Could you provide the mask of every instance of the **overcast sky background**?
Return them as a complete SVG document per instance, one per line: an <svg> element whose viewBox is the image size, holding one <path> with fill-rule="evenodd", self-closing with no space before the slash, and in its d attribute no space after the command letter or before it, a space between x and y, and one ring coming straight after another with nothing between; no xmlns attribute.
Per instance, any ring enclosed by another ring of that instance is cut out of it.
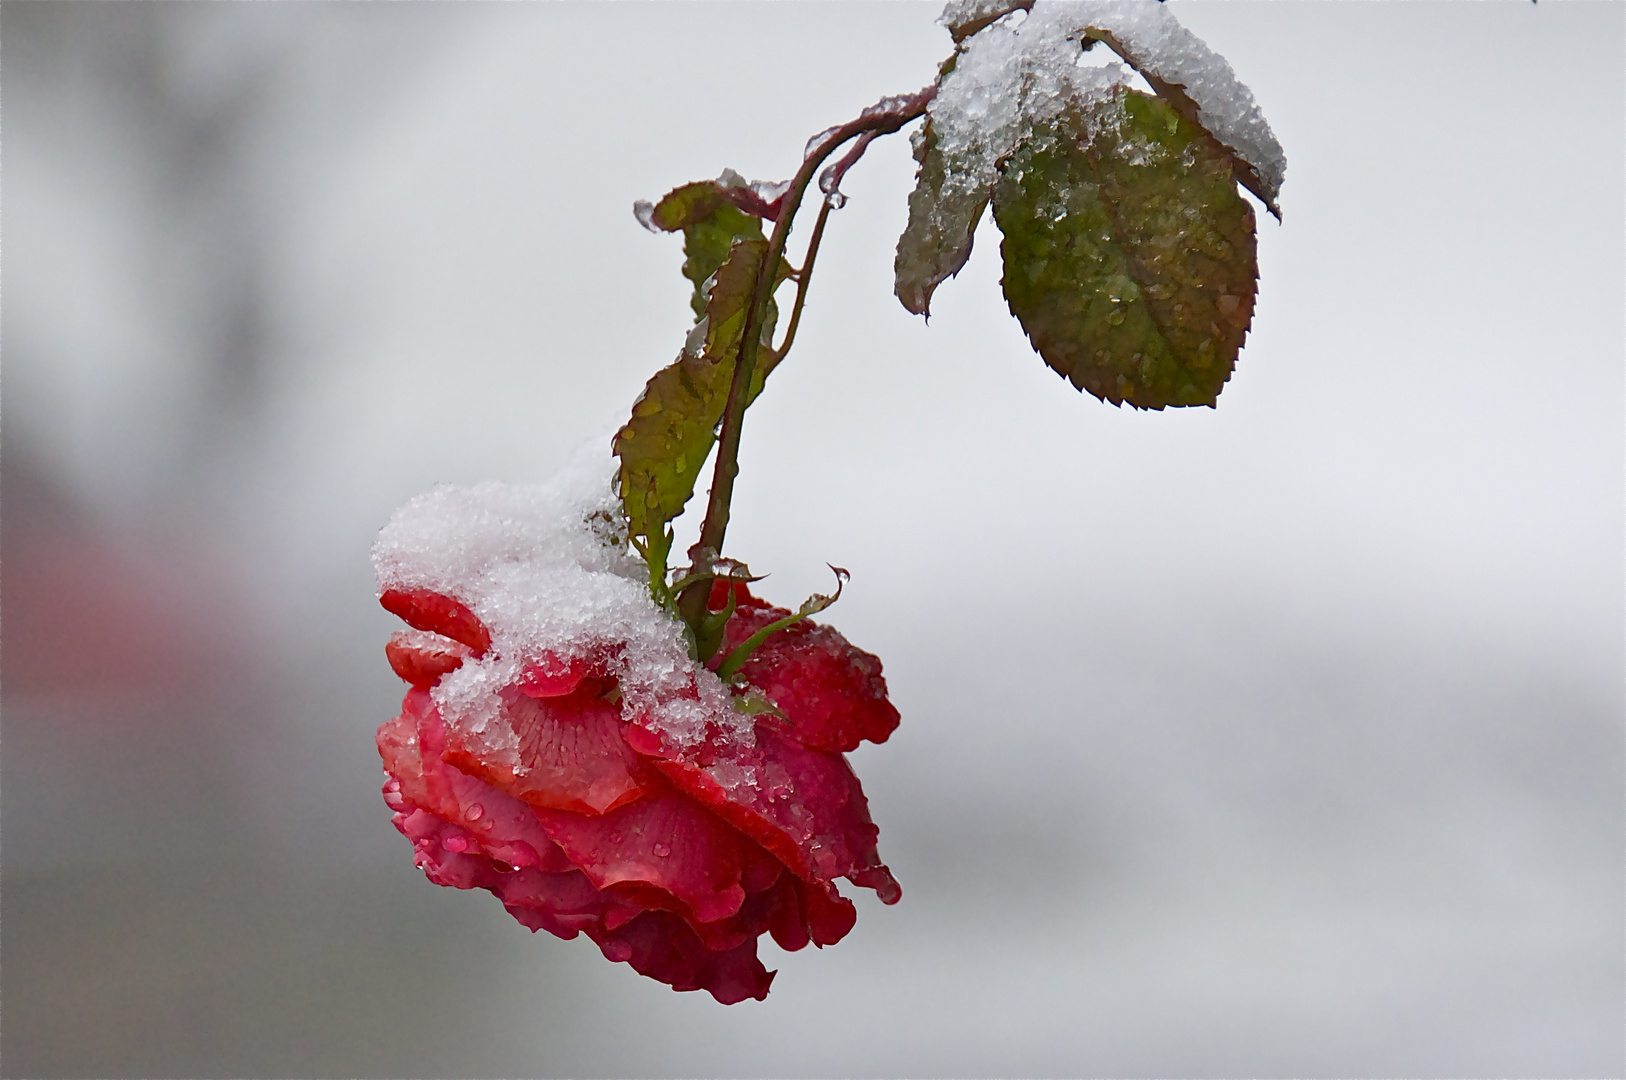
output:
<svg viewBox="0 0 1626 1080"><path fill-rule="evenodd" d="M729 545L782 604L828 585L827 561L854 573L829 622L881 658L904 724L889 743L853 755L905 899L892 909L860 898L858 929L835 949L764 958L781 972L768 1001L725 1008L606 963L588 942L529 936L490 897L430 886L382 806L373 731L399 704L366 551L394 506L438 481L545 480L583 440L605 439L690 325L680 241L639 229L630 204L730 166L755 179L788 176L807 138L886 94L919 89L952 48L933 4L581 5L6 4L0 16L4 141L4 682L0 1067L8 1075L837 1075L1344 1076L1619 1075L1623 1061L1623 543L1626 10L1614 3L1176 3L1175 12L1249 84L1288 154L1283 224L1260 223L1260 302L1236 373L1215 410L1121 411L1074 392L1033 354L999 296L998 234L986 223L968 268L938 291L929 327L893 299L890 266L914 170L904 136L874 143L831 220L796 351L748 417Z"/></svg>

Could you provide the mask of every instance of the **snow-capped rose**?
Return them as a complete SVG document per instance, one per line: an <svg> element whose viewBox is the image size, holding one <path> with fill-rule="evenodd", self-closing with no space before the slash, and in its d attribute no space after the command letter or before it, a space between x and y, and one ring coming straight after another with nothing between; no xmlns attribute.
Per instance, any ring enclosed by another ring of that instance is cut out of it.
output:
<svg viewBox="0 0 1626 1080"><path fill-rule="evenodd" d="M836 943L853 927L857 912L834 884L842 876L894 903L901 891L876 854L876 834L860 784L842 754L863 740L884 741L897 724L876 657L855 648L831 628L805 622L771 636L740 670L740 681L776 707L753 718L737 712L684 728L670 721L687 703L703 710L702 672L630 698L624 691L626 647L606 640L570 660L544 650L522 658L497 655L502 644L467 604L431 589L385 589L381 602L415 629L395 634L386 651L393 669L411 685L399 715L379 728L378 745L389 778L383 790L398 829L414 843L416 862L436 884L492 891L521 924L569 939L585 932L608 958L681 990L705 989L724 1004L765 996L773 976L757 958L757 939L766 931L786 950ZM739 584L722 654L786 612L755 599ZM435 694L435 688L469 664L468 677L507 676L484 692L491 715L469 706L470 694Z"/></svg>

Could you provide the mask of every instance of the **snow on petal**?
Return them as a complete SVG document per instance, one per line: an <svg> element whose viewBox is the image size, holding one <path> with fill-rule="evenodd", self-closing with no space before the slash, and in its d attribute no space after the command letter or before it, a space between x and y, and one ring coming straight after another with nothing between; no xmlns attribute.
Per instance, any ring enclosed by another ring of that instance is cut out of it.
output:
<svg viewBox="0 0 1626 1080"><path fill-rule="evenodd" d="M654 605L647 588L647 567L628 550L619 501L611 486L617 465L604 445L587 448L549 485L478 484L471 488L439 487L410 501L394 514L374 545L373 559L381 594L417 597L418 608L395 605L413 614L433 596L456 601L489 635L489 648L483 650L439 624L419 626L462 640L483 655L442 677L432 690L447 725L479 759L519 773L522 768L520 738L502 694L520 682L522 673L541 664L593 660L596 674L616 681L625 700L675 743L691 745L722 735L749 740L751 719L732 709L728 688L689 656L681 623Z"/></svg>
<svg viewBox="0 0 1626 1080"><path fill-rule="evenodd" d="M772 978L755 955L757 938L768 932L786 948L830 944L851 929L854 910L830 882L842 874L896 900L896 885L875 854L875 834L859 784L840 755L812 750L757 723L766 718L814 745L843 745L859 737L884 738L894 723L875 661L826 628L809 626L770 649L753 672L792 703L786 722L735 710L733 689L690 658L682 626L650 600L645 566L630 554L611 481L615 462L600 451L547 486L480 485L471 489L439 488L397 512L373 549L382 599L415 630L398 634L387 651L392 667L411 684L399 715L379 728L378 745L388 776L383 795L425 875L438 884L493 892L520 923L567 938L586 933L608 957L681 990L704 989L724 1003L765 996ZM841 715L832 696L851 691L860 717ZM753 601L746 622L776 611Z"/></svg>

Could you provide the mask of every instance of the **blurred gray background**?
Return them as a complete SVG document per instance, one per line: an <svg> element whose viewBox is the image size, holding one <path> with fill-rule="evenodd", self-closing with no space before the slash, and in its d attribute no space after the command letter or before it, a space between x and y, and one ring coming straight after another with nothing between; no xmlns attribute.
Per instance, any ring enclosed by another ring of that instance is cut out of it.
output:
<svg viewBox="0 0 1626 1080"><path fill-rule="evenodd" d="M0 8L4 113L4 682L0 1065L11 1076L566 1075L1615 1076L1623 1070L1623 149L1626 9L1613 3L1179 4L1176 12L1250 84L1290 156L1282 225L1261 223L1261 294L1252 335L1219 409L1130 414L1081 397L1044 368L1002 306L995 232L939 295L928 327L891 298L891 258L914 169L903 137L878 142L844 185L852 202L832 219L798 347L748 421L731 543L782 603L827 585L829 561L855 572L831 622L881 658L905 723L890 743L854 755L906 897L894 909L861 899L858 929L835 949L766 957L782 971L768 1001L725 1008L606 963L591 944L530 936L489 897L428 885L381 804L373 730L399 703L366 553L393 507L437 481L544 480L581 441L604 438L689 326L679 241L640 230L629 205L728 167L771 180L792 172L805 139L884 94L918 89L951 48L934 4L562 5L20 4Z"/></svg>

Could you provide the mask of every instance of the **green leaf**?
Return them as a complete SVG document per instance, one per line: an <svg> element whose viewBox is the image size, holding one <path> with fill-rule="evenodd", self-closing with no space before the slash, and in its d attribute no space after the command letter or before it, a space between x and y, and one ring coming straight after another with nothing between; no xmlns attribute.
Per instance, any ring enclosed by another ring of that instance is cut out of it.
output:
<svg viewBox="0 0 1626 1080"><path fill-rule="evenodd" d="M913 139L918 167L916 185L909 198L909 220L898 242L895 264L895 293L905 308L914 314L929 315L929 303L936 286L962 269L971 254L974 233L990 197L987 187L954 168L938 148L938 142L929 119Z"/></svg>
<svg viewBox="0 0 1626 1080"><path fill-rule="evenodd" d="M1108 401L1144 408L1213 404L1231 373L1251 320L1257 280L1254 215L1237 191L1230 155L1210 135L1158 98L1123 89L1082 116L1074 111L1034 134L1002 165L993 198L995 218L1003 233L1004 291L1010 308L1047 364L1078 387Z"/></svg>
<svg viewBox="0 0 1626 1080"><path fill-rule="evenodd" d="M697 319L706 314L705 283L727 260L736 238L762 239L764 234L759 220L738 209L725 195L721 181L702 181L681 186L669 193L656 204L650 216L652 225L667 231L683 231L686 260L682 271L694 286L691 304Z"/></svg>
<svg viewBox="0 0 1626 1080"><path fill-rule="evenodd" d="M713 364L698 356L682 352L677 360L652 376L633 408L631 417L615 436L614 451L621 460L619 487L631 537L662 538L665 524L682 512L714 440L713 429L721 416L733 367Z"/></svg>
<svg viewBox="0 0 1626 1080"><path fill-rule="evenodd" d="M713 274L706 307L705 355L714 362L725 360L731 365L741 341L750 299L762 261L766 256L769 242L759 237L738 239L728 258Z"/></svg>
<svg viewBox="0 0 1626 1080"><path fill-rule="evenodd" d="M622 459L618 480L630 536L642 538L652 557L666 533L666 524L681 513L693 493L698 476L713 445L727 400L753 284L769 245L761 237L737 240L727 259L715 272L703 312L706 321L705 348L700 354L686 350L675 361L655 374L634 406L631 417L615 436L614 451ZM771 364L759 361L748 389L748 403L758 395ZM770 300L763 337L770 337L776 310ZM773 284L783 280L783 265ZM651 560L652 581L658 571Z"/></svg>

